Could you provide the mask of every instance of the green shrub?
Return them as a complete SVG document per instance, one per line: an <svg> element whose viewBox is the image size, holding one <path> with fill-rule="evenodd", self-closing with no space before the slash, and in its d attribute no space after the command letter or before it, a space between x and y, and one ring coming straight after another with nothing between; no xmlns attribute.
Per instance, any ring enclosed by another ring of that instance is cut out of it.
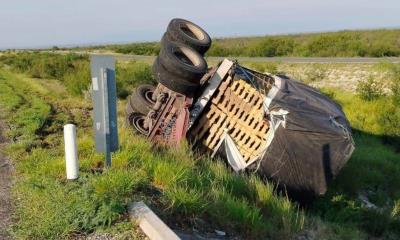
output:
<svg viewBox="0 0 400 240"><path fill-rule="evenodd" d="M381 83L379 82L371 76L364 80L360 80L357 84L356 91L360 98L364 100L370 101L378 98L383 95L383 91Z"/></svg>
<svg viewBox="0 0 400 240"><path fill-rule="evenodd" d="M254 46L255 47L250 48L249 52L251 57L265 57L282 56L286 56L291 55L296 44L293 39L287 38L267 38L264 40L259 44Z"/></svg>
<svg viewBox="0 0 400 240"><path fill-rule="evenodd" d="M378 121L381 131L384 135L384 139L387 143L391 144L396 147L397 150L400 151L400 105L395 103L395 102L389 100L384 103L381 107L379 112Z"/></svg>
<svg viewBox="0 0 400 240"><path fill-rule="evenodd" d="M390 73L389 71L390 81L390 88L393 99L393 100L397 106L400 106L400 64L390 64L389 67Z"/></svg>
<svg viewBox="0 0 400 240"><path fill-rule="evenodd" d="M75 69L75 65L88 60L87 56L85 56L74 54L66 54L66 55L50 53L32 52L20 52L22 53L4 55L0 59L3 63L10 66L17 71L22 73L26 73L35 78L42 78L57 79L61 80L65 75L74 71Z"/></svg>
<svg viewBox="0 0 400 240"><path fill-rule="evenodd" d="M19 72L29 74L32 78L51 79L56 79L63 82L70 94L79 95L88 88L90 81L90 73L88 57L84 55L70 54L66 54L64 55L60 54L36 52L32 53L28 52L23 52L21 53L5 55L0 58L0 61L7 65L11 66L13 69Z"/></svg>
<svg viewBox="0 0 400 240"><path fill-rule="evenodd" d="M77 96L81 95L84 91L88 89L89 86L91 81L90 70L88 62L82 62L75 65L75 70L65 75L62 80L68 91L70 93Z"/></svg>
<svg viewBox="0 0 400 240"><path fill-rule="evenodd" d="M157 43L136 43L132 44L120 45L114 46L109 47L119 53L127 54L144 55L156 55L159 53L160 49L160 45Z"/></svg>
<svg viewBox="0 0 400 240"><path fill-rule="evenodd" d="M131 62L126 64L117 64L116 69L117 93L118 97L123 98L130 94L133 88L141 84L157 84L151 72L151 68L149 64L142 62Z"/></svg>
<svg viewBox="0 0 400 240"><path fill-rule="evenodd" d="M230 49L225 48L223 45L216 42L217 43L213 43L211 47L207 52L207 56L230 56L231 54Z"/></svg>
<svg viewBox="0 0 400 240"><path fill-rule="evenodd" d="M343 33L329 34L322 34L311 39L304 47L305 51L304 51L303 55L308 56L328 57L333 56L362 56L366 54L361 50L363 42L358 34L354 33L342 32Z"/></svg>

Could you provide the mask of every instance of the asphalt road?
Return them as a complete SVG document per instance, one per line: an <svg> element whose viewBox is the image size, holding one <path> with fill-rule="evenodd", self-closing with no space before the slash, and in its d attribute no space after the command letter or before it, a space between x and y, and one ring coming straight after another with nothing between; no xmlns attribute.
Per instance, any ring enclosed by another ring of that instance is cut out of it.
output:
<svg viewBox="0 0 400 240"><path fill-rule="evenodd" d="M230 59L236 59L240 62L276 62L299 63L377 63L386 61L394 63L400 63L400 57L395 57L373 58L363 58L359 57L351 58L336 58L328 57L330 58L312 57L308 58L298 57L226 57ZM124 61L140 60L141 61L154 61L155 56L131 55L126 54L106 53L90 53L88 54L99 55L110 55L114 56L117 60ZM212 61L222 61L225 57L207 57L207 60Z"/></svg>

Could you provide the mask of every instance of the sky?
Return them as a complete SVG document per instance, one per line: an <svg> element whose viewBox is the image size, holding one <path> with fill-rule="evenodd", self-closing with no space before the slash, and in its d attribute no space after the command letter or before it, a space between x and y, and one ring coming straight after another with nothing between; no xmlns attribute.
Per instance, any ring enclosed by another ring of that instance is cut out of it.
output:
<svg viewBox="0 0 400 240"><path fill-rule="evenodd" d="M158 41L165 31L170 19L178 17L190 20L201 26L213 37L225 37L267 35L286 33L292 33L379 28L400 28L400 0L251 0L198 0L194 1L186 0L162 0L158 1L146 0L34 0L0 0L0 49L15 48L26 48L60 46L73 46L85 44L119 43L149 41Z"/></svg>

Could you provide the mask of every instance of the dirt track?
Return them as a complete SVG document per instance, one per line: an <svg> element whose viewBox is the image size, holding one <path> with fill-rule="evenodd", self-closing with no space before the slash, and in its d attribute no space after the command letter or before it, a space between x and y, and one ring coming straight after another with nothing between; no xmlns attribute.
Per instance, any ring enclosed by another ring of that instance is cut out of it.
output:
<svg viewBox="0 0 400 240"><path fill-rule="evenodd" d="M0 121L0 239L9 239L9 235L7 234L7 230L11 223L11 212L12 208L11 199L11 178L12 166L10 160L4 155L3 150L7 140L3 136L3 132L4 126Z"/></svg>

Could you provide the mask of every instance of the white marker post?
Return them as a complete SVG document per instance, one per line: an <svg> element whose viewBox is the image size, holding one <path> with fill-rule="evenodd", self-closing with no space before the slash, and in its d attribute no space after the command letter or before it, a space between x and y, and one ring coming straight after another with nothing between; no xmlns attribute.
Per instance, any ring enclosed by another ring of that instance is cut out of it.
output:
<svg viewBox="0 0 400 240"><path fill-rule="evenodd" d="M78 178L79 163L78 162L77 144L76 139L76 128L74 124L68 124L64 126L64 137L65 151L66 169L67 179L69 180L73 180Z"/></svg>

